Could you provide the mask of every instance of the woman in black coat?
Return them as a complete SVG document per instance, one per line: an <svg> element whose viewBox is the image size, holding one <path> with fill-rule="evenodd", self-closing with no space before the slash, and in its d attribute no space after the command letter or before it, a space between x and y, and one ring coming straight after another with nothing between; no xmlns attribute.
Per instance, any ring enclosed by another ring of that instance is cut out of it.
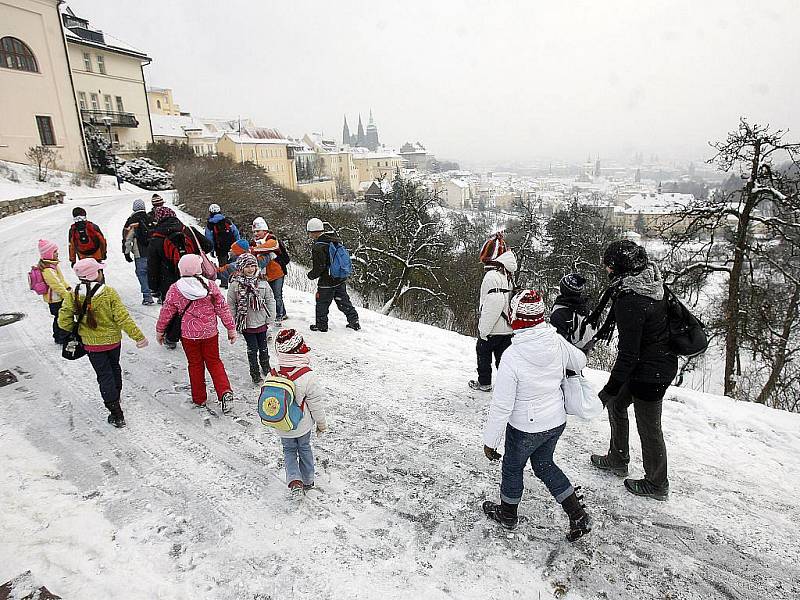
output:
<svg viewBox="0 0 800 600"><path fill-rule="evenodd" d="M641 442L645 477L641 479L625 479L625 488L633 494L663 500L668 498L667 454L661 424L663 398L678 369L677 355L670 350L667 311L663 281L658 267L649 261L645 249L629 240L610 243L603 260L612 282L589 320L596 323L608 301L612 302L608 315L596 338L610 340L615 326L618 332L618 353L609 379L599 395L608 410L611 433L609 452L604 455L592 455L591 462L596 467L623 477L628 475L629 451L629 431L628 408L632 403Z"/></svg>

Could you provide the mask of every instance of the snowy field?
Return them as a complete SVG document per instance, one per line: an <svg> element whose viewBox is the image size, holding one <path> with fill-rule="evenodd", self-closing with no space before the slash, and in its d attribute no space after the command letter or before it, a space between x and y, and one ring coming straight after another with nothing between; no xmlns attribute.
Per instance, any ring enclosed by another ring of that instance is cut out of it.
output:
<svg viewBox="0 0 800 600"><path fill-rule="evenodd" d="M326 390L330 432L315 438L318 489L296 505L287 500L278 438L258 423L243 341L221 350L238 397L234 417L205 417L190 405L184 355L153 344L139 352L127 338L123 343L125 430L109 427L88 360L67 363L51 340L47 307L27 289L26 273L36 259L36 241L42 236L58 242L64 256L71 210L78 201L109 237L108 283L118 289L152 342L158 307L142 307L133 268L119 254L121 227L130 212L131 196L80 199L0 220L0 312L24 311L26 319L0 329L0 369L14 370L20 382L0 390L0 583L30 569L39 583L67 600L118 599L470 599L547 598L788 600L800 598L799 474L800 416L698 393L670 390L663 418L671 467L671 498L667 504L635 498L625 491L620 480L592 470L588 454L606 449L608 428L605 420L569 423L556 457L575 484L583 486L596 531L573 545L565 541L566 516L529 472L519 528L511 534L501 531L481 514L480 501L497 496L500 465L484 460L480 434L489 398L465 386L474 371L474 340L427 326L362 311L360 332L347 331L343 317L333 308L330 333L309 333L314 301L308 292L286 289L289 325L303 330ZM633 476L642 474L638 438L632 430ZM589 374L600 385L606 374Z"/></svg>

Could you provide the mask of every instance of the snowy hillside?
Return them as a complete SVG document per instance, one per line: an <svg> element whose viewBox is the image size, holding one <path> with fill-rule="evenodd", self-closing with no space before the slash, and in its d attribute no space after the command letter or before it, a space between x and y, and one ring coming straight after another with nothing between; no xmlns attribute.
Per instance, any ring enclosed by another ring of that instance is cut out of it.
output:
<svg viewBox="0 0 800 600"><path fill-rule="evenodd" d="M659 503L630 496L619 480L591 470L589 453L606 450L608 425L604 420L569 423L556 457L576 485L582 485L596 525L591 535L572 545L564 540L567 518L529 471L518 530L503 533L480 512L480 501L497 496L500 466L484 459L480 434L489 398L465 386L474 371L474 340L427 326L362 311L360 333L345 329L343 317L334 310L329 334L308 332L314 301L309 293L286 289L289 324L303 331L327 391L330 432L315 438L319 488L296 506L287 501L278 438L257 424L243 341L221 350L239 400L233 418L205 418L190 405L184 355L153 344L142 351L123 341L125 430L109 427L89 362L65 362L50 337L50 317L44 304L27 289L26 272L36 258L36 241L42 236L58 242L64 255L72 202L0 220L0 312L21 311L28 317L0 329L0 368L15 371L20 382L0 390L0 584L30 569L37 582L67 600L118 599L430 599L585 598L632 599L797 599L800 595L799 477L800 417L704 394L670 390L663 414L670 465L671 501ZM108 283L118 289L152 342L158 307L142 307L133 268L119 254L121 227L130 210L131 196L80 201L109 237ZM632 431L633 475L642 473L635 427ZM606 375L591 374L599 385Z"/></svg>

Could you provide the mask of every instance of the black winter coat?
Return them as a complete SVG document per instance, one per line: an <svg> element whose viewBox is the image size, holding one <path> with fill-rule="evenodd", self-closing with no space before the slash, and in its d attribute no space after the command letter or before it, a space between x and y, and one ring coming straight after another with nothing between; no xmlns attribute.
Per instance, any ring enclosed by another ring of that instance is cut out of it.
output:
<svg viewBox="0 0 800 600"><path fill-rule="evenodd" d="M312 253L312 268L307 277L312 280L319 279L318 288L335 287L345 282L347 279L340 279L331 277L328 271L330 264L329 246L331 242L342 243L337 234L333 232L324 232L314 243Z"/></svg>
<svg viewBox="0 0 800 600"><path fill-rule="evenodd" d="M667 388L677 374L678 365L677 356L669 349L669 337L667 317L667 305L665 300L658 300L629 291L621 291L616 300L614 306L618 336L618 353L610 378L604 389L609 394L613 396L617 394L622 386L627 383L629 389L633 396L645 400L661 400Z"/></svg>
<svg viewBox="0 0 800 600"><path fill-rule="evenodd" d="M136 242L141 256L148 257L148 245L151 231L150 230L151 221L148 213L142 211L138 211L131 214L125 223L122 235L122 249L125 254L125 242L128 229L131 225L136 225L134 236Z"/></svg>
<svg viewBox="0 0 800 600"><path fill-rule="evenodd" d="M194 238L189 227L185 226L177 217L167 217L161 221L151 234L148 249L148 280L151 291L163 299L172 284L179 280L179 274L176 261L169 259L165 251L165 245L171 236L178 237L173 234L183 233L186 253L199 253L194 242L196 238L204 252L210 252L212 248L211 244L202 233L193 228Z"/></svg>

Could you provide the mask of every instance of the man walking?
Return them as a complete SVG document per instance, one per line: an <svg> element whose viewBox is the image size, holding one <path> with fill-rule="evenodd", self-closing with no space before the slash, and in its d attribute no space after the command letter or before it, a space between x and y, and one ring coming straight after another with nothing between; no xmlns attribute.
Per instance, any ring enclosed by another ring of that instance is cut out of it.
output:
<svg viewBox="0 0 800 600"><path fill-rule="evenodd" d="M122 236L122 245L123 253L127 262L134 262L136 275L140 285L140 289L143 297L142 304L147 306L154 304L148 281L148 246L150 234L149 217L145 210L145 202L141 199L136 199L133 203L133 212L124 225Z"/></svg>
<svg viewBox="0 0 800 600"><path fill-rule="evenodd" d="M335 301L338 309L345 314L348 322L347 327L356 331L360 330L359 318L356 310L353 306L347 293L346 281L350 274L347 268L342 269L339 260L346 262L346 266L351 268L349 256L339 237L332 229L327 231L322 221L317 218L311 218L307 224L307 232L309 237L314 240L312 255L312 268L307 277L312 280L319 279L316 297L316 322L309 327L314 331L328 332L328 313L331 302Z"/></svg>

